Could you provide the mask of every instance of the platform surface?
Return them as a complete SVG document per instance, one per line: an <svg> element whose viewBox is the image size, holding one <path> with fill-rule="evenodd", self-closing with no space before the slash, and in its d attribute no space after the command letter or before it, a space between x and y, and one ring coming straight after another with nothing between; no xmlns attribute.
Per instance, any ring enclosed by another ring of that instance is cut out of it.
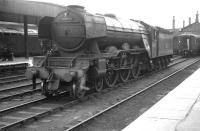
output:
<svg viewBox="0 0 200 131"><path fill-rule="evenodd" d="M154 105L148 110L139 117L125 128L121 131L200 131L200 69L196 71L189 77L179 85L173 90L167 94L167 95Z"/></svg>
<svg viewBox="0 0 200 131"><path fill-rule="evenodd" d="M13 61L0 61L0 66L13 65L17 64L30 63L32 58L31 57L29 58L19 57L15 57Z"/></svg>

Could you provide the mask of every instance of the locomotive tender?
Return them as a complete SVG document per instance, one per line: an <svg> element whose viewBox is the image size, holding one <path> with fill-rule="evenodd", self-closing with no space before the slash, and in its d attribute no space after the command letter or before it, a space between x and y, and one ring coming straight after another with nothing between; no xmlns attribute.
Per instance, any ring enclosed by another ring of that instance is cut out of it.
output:
<svg viewBox="0 0 200 131"><path fill-rule="evenodd" d="M187 57L192 55L199 54L200 52L200 35L198 35L191 33L187 32L189 33L183 33L179 35L175 36L174 48L174 52L177 54Z"/></svg>
<svg viewBox="0 0 200 131"><path fill-rule="evenodd" d="M66 10L58 14L56 18L48 17L42 18L39 23L38 36L40 40L47 40L51 43L53 48L44 56L38 56L33 58L33 66L29 67L26 72L27 78L32 79L34 88L36 79L39 78L42 80L42 93L48 97L63 92L69 91L71 95L77 98L82 98L87 90L95 89L98 92L102 90L103 86L114 87L119 82L126 82L130 79L138 78L141 74L154 69L158 69L166 67L169 63L173 52L172 34L169 32L161 28L151 26L141 21L119 19L115 15L111 14L102 15L98 13L94 15L86 12L82 6L74 5L66 7Z"/></svg>

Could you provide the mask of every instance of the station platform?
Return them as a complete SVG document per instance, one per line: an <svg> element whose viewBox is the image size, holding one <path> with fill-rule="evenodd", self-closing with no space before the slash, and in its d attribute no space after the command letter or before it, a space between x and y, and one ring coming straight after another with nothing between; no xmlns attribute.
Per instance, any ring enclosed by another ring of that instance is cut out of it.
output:
<svg viewBox="0 0 200 131"><path fill-rule="evenodd" d="M12 60L14 61L0 61L0 71L4 71L8 70L12 69L10 70L21 69L27 69L25 68L29 65L27 64L31 64L32 57L28 58L20 57L16 57Z"/></svg>
<svg viewBox="0 0 200 131"><path fill-rule="evenodd" d="M30 57L31 58L18 57L14 57L13 61L0 61L0 66L9 65L17 64L26 63L30 63L30 62L32 58Z"/></svg>
<svg viewBox="0 0 200 131"><path fill-rule="evenodd" d="M200 69L196 71L189 77L173 90L170 92L163 98L144 113L134 121L122 130L123 131L200 131Z"/></svg>

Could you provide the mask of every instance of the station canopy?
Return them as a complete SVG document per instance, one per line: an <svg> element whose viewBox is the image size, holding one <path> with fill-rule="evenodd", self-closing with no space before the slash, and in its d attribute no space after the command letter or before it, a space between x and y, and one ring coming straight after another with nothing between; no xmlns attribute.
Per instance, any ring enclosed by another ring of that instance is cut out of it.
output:
<svg viewBox="0 0 200 131"><path fill-rule="evenodd" d="M8 34L15 34L24 35L24 27L22 26L25 26L21 23L7 22L0 21L0 33L5 34L5 33ZM34 24L28 24L28 28L27 32L28 30L28 35L35 35L35 37L38 33L38 30L36 25Z"/></svg>
<svg viewBox="0 0 200 131"><path fill-rule="evenodd" d="M54 17L60 12L64 10L65 10L65 6L62 6L54 4L40 2L21 0L0 0L0 21L12 22L23 23L24 23L24 16L28 17L27 18L28 24L37 24L40 18L44 16L47 16Z"/></svg>

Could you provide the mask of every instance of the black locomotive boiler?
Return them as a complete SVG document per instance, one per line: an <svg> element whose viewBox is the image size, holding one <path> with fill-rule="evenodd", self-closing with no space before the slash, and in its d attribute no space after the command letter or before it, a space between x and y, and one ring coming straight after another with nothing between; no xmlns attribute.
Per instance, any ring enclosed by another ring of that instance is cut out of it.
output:
<svg viewBox="0 0 200 131"><path fill-rule="evenodd" d="M174 50L176 54L187 57L192 55L196 55L200 53L200 35L198 35L191 33L184 33L180 34L176 36L175 36L174 40L175 38L174 46Z"/></svg>
<svg viewBox="0 0 200 131"><path fill-rule="evenodd" d="M104 85L108 87L114 87L119 82L125 82L131 79L137 78L142 74L150 70L164 68L169 64L173 51L172 34L169 32L161 28L151 26L141 21L119 19L115 15L111 14L102 15L98 14L93 15L85 11L83 6L70 5L66 9L66 10L58 14L56 18L48 17L42 18L39 23L38 36L40 40L48 40L51 45L52 43L52 49L44 56L38 56L33 58L33 66L28 68L26 72L26 77L33 80L33 85L35 88L35 82L37 78L42 79L42 93L48 97L64 92L69 91L71 95L77 98L82 98L87 90L95 89L97 92L101 91Z"/></svg>

